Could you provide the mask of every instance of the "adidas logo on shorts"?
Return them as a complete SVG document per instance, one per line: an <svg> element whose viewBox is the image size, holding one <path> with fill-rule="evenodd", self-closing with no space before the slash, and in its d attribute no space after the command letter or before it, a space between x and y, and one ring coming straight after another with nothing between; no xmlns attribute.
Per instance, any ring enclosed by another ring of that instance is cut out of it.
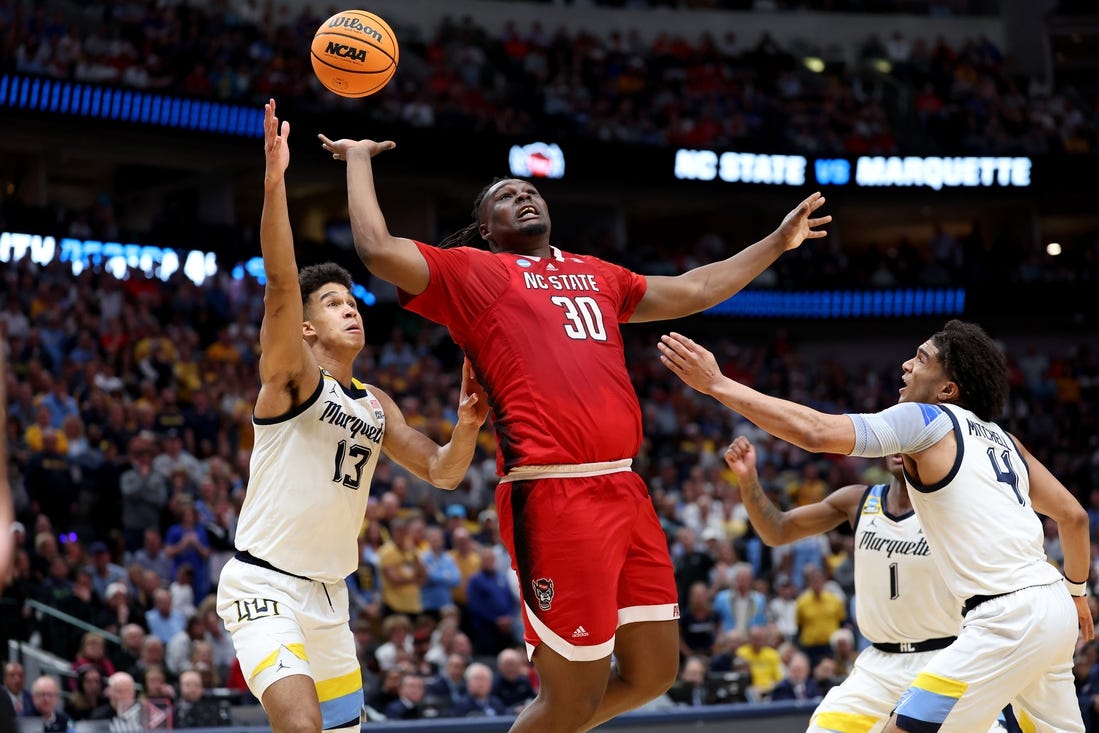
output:
<svg viewBox="0 0 1099 733"><path fill-rule="evenodd" d="M572 638L580 638L589 636L589 634L582 625L576 628L572 634Z"/></svg>

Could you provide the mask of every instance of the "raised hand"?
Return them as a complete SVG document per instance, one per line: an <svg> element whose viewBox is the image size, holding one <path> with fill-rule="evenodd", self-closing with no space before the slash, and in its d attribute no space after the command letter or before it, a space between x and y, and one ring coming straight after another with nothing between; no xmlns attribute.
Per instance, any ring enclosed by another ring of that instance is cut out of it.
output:
<svg viewBox="0 0 1099 733"><path fill-rule="evenodd" d="M487 418L490 409L488 397L483 388L476 379L471 362L466 358L463 365L462 375L461 396L458 412L459 422L471 422L481 426Z"/></svg>
<svg viewBox="0 0 1099 733"><path fill-rule="evenodd" d="M353 150L365 150L371 158L380 153L395 148L396 144L392 141L385 141L379 142L367 139L360 140L342 139L334 141L322 134L317 134L324 149L332 154L333 160L346 160Z"/></svg>
<svg viewBox="0 0 1099 733"><path fill-rule="evenodd" d="M264 140L266 159L266 176L282 176L289 164L289 150L287 142L290 131L289 121L282 121L281 126L276 113L276 104L273 98L265 104L264 131Z"/></svg>
<svg viewBox="0 0 1099 733"><path fill-rule="evenodd" d="M776 231L786 251L798 248L805 239L826 237L828 232L817 228L831 222L833 216L829 215L813 218L813 214L825 203L825 199L820 192L815 192L788 213Z"/></svg>
<svg viewBox="0 0 1099 733"><path fill-rule="evenodd" d="M740 435L728 446L724 454L725 462L737 476L743 476L756 469L756 455L754 447L746 437Z"/></svg>
<svg viewBox="0 0 1099 733"><path fill-rule="evenodd" d="M660 359L663 364L684 382L701 393L708 394L724 376L718 366L713 354L692 340L680 334L674 332L663 336L657 346L661 353Z"/></svg>

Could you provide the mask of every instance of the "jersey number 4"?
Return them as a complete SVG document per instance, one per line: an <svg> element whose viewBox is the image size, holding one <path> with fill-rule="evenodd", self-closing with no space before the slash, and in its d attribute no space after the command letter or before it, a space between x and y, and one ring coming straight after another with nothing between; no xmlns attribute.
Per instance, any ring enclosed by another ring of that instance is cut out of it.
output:
<svg viewBox="0 0 1099 733"><path fill-rule="evenodd" d="M586 296L571 298L563 296L555 296L550 299L552 303L564 309L565 316L569 321L563 325L568 337L575 340L584 340L607 341L607 334L602 314L597 301L593 298Z"/></svg>
<svg viewBox="0 0 1099 733"><path fill-rule="evenodd" d="M358 444L352 444L348 450L346 440L341 440L338 444L334 462L334 472L332 478L333 482L340 482L348 488L355 490L359 488L362 477L363 468L372 455L372 449ZM353 473L344 473L344 466L345 458L349 458L354 462L350 469Z"/></svg>
<svg viewBox="0 0 1099 733"><path fill-rule="evenodd" d="M1012 465L1009 451L1004 450L1000 457L1002 459L1004 468L1002 470L999 464L993 447L988 447L987 454L998 481L1006 484L1011 487L1020 504L1025 506L1025 502L1018 488L1019 478Z"/></svg>

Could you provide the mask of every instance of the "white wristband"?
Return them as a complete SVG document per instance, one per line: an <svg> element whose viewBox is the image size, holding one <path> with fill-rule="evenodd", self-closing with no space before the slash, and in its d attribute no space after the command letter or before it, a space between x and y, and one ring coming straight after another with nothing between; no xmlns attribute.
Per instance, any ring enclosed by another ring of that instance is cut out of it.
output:
<svg viewBox="0 0 1099 733"><path fill-rule="evenodd" d="M1065 576L1064 582L1069 591L1070 595L1077 597L1082 597L1086 595L1086 582L1081 582L1079 583L1071 581Z"/></svg>

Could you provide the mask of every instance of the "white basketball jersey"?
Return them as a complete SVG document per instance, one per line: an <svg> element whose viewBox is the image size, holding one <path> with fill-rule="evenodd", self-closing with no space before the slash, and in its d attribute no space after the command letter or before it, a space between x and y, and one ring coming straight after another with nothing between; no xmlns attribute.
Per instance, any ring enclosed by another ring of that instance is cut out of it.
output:
<svg viewBox="0 0 1099 733"><path fill-rule="evenodd" d="M863 497L855 530L855 557L856 617L861 634L874 643L910 643L955 636L960 632L963 600L951 593L930 553L930 549L914 512L896 516L888 513L885 507L889 485L879 484L869 488Z"/></svg>
<svg viewBox="0 0 1099 733"><path fill-rule="evenodd" d="M1044 550L1041 524L1030 503L1028 467L1014 442L1001 427L994 423L981 421L971 411L952 405L940 405L953 422L958 451L954 466L943 480L931 486L916 483L906 474L911 499L935 557L951 590L961 598L1007 593L1031 586L1049 584L1061 579L1060 572L1048 562Z"/></svg>
<svg viewBox="0 0 1099 733"><path fill-rule="evenodd" d="M372 478L379 457L385 422L381 403L356 379L348 390L324 370L315 393L283 418L255 419L255 442L250 465L250 478L236 533L236 547L284 571L326 583L341 581L358 568L357 538L363 522Z"/></svg>

